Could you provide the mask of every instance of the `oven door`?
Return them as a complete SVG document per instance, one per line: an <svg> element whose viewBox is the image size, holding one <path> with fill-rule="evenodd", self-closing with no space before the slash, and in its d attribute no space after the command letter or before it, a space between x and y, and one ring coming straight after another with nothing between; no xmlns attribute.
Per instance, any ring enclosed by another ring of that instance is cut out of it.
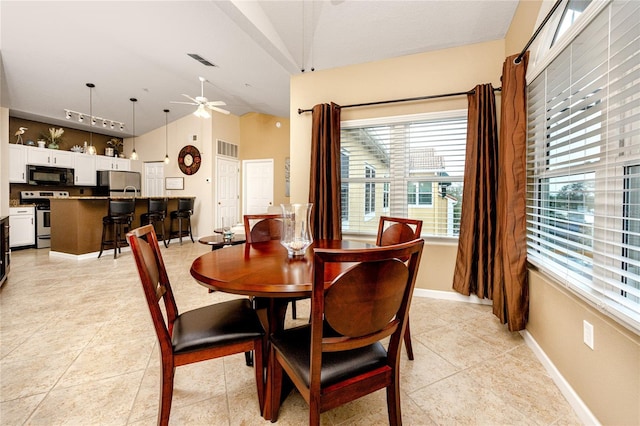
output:
<svg viewBox="0 0 640 426"><path fill-rule="evenodd" d="M36 210L36 248L46 248L51 246L50 239L51 239L50 226L50 212L49 207L38 207Z"/></svg>

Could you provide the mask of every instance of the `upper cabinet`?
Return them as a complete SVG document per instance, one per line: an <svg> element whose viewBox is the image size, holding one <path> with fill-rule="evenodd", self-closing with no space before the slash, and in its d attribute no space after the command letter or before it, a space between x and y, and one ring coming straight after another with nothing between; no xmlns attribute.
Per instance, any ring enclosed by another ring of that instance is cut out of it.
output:
<svg viewBox="0 0 640 426"><path fill-rule="evenodd" d="M9 144L9 183L26 183L27 179L26 174L26 164L27 150L26 146L17 144Z"/></svg>
<svg viewBox="0 0 640 426"><path fill-rule="evenodd" d="M97 186L96 160L96 156L82 153L74 153L74 184L78 186Z"/></svg>
<svg viewBox="0 0 640 426"><path fill-rule="evenodd" d="M131 167L130 159L116 157L100 156L96 156L96 170L111 170L130 171Z"/></svg>
<svg viewBox="0 0 640 426"><path fill-rule="evenodd" d="M27 164L38 165L42 165L55 167L74 168L74 157L72 152L66 151L62 151L44 148L29 148L27 151Z"/></svg>

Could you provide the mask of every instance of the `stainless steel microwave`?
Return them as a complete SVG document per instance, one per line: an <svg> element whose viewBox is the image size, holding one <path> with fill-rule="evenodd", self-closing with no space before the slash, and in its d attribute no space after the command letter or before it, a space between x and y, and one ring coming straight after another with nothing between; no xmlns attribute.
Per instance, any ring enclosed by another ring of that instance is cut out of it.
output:
<svg viewBox="0 0 640 426"><path fill-rule="evenodd" d="M74 186L74 170L69 168L62 168L42 166L32 165L28 165L27 168L28 183L32 185L66 186Z"/></svg>

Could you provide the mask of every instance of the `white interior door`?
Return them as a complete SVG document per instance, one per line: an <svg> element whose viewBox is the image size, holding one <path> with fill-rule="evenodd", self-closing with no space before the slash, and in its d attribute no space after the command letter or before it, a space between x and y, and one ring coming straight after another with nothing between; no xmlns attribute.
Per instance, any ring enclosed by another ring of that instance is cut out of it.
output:
<svg viewBox="0 0 640 426"><path fill-rule="evenodd" d="M220 157L217 160L217 180L217 204L216 227L223 227L222 219L225 218L225 225L227 225L226 218L237 224L241 222L239 215L239 161Z"/></svg>
<svg viewBox="0 0 640 426"><path fill-rule="evenodd" d="M274 159L263 159L259 160L243 160L243 198L244 214L255 214L266 213L269 207L273 205L274 192L273 188L274 176Z"/></svg>
<svg viewBox="0 0 640 426"><path fill-rule="evenodd" d="M144 196L153 197L164 196L164 162L146 162L144 165L144 177L145 181L144 190Z"/></svg>

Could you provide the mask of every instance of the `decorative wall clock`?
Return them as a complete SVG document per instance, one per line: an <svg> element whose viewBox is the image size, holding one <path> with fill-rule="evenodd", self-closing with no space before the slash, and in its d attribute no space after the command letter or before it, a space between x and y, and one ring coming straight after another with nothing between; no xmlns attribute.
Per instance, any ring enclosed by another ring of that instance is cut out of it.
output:
<svg viewBox="0 0 640 426"><path fill-rule="evenodd" d="M198 171L201 164L201 156L199 151L196 147L191 145L186 145L188 146L183 147L179 153L178 160L178 165L180 169L184 174L189 175L193 175Z"/></svg>

